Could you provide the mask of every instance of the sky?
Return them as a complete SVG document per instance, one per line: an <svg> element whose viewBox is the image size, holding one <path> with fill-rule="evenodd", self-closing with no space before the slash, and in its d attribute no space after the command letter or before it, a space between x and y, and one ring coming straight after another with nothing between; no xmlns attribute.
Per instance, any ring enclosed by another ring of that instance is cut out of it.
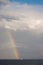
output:
<svg viewBox="0 0 43 65"><path fill-rule="evenodd" d="M23 3L32 4L36 5L35 4L39 5L43 5L43 0L10 0L10 2L18 2Z"/></svg>
<svg viewBox="0 0 43 65"><path fill-rule="evenodd" d="M17 59L19 55L19 58L28 59L43 59L43 0L0 0L0 59Z"/></svg>

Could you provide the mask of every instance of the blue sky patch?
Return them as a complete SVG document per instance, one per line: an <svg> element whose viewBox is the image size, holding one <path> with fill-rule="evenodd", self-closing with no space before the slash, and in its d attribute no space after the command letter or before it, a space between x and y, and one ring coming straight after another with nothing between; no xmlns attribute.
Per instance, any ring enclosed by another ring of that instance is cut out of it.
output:
<svg viewBox="0 0 43 65"><path fill-rule="evenodd" d="M32 4L36 4L43 5L43 0L10 0L10 2L18 2L23 3Z"/></svg>

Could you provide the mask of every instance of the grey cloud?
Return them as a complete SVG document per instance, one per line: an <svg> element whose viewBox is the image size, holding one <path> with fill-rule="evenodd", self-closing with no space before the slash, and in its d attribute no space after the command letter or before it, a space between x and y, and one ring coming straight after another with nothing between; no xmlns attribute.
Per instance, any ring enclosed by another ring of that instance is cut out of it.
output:
<svg viewBox="0 0 43 65"><path fill-rule="evenodd" d="M4 15L0 15L0 20L4 19L8 21L15 20L20 20L20 18L15 16L16 17Z"/></svg>
<svg viewBox="0 0 43 65"><path fill-rule="evenodd" d="M0 0L0 8L5 6L8 5L9 0Z"/></svg>
<svg viewBox="0 0 43 65"><path fill-rule="evenodd" d="M9 48L11 49L8 48L6 49L4 49L0 50L0 59L16 59L15 54L14 56L13 48Z"/></svg>
<svg viewBox="0 0 43 65"><path fill-rule="evenodd" d="M10 1L8 0L0 0L0 5L2 3L6 3Z"/></svg>
<svg viewBox="0 0 43 65"><path fill-rule="evenodd" d="M17 46L21 45L22 47L23 48L18 48L20 52L22 58L26 58L35 59L39 59L43 58L43 52L42 54L43 46L43 34L42 34L39 36L34 34L36 33L29 31L21 31L19 30L15 32L13 31L11 31L13 35L13 36L15 39L17 43L16 42ZM19 37L19 38L18 39L18 37Z"/></svg>
<svg viewBox="0 0 43 65"><path fill-rule="evenodd" d="M16 59L15 54L14 56L13 48L10 43L9 37L6 29L1 27L0 28L0 59ZM10 46L11 46L11 47L10 48ZM10 53L9 54L9 52L10 52Z"/></svg>
<svg viewBox="0 0 43 65"><path fill-rule="evenodd" d="M8 0L0 0L0 10L5 8L9 7L10 1Z"/></svg>
<svg viewBox="0 0 43 65"><path fill-rule="evenodd" d="M14 40L16 41L16 44L20 55L20 58L24 58L24 59L40 59L43 58L43 54L42 51L43 51L43 33L40 36L36 35L34 32L31 31L26 31L26 30L20 31L21 30L13 31L14 30L4 29L4 28L1 28L0 31L1 32L1 37L0 38L2 41L0 44L1 47L0 48L2 48L2 49L0 49L0 51L1 53L0 53L0 58L8 58L8 59L10 58L10 59L13 58L14 60L15 56L14 53L13 53L12 48L9 48L9 46L7 42L9 42L9 39L7 34L8 34L7 31L11 32L12 35ZM2 48L2 46L4 45L5 49L4 48ZM11 52L9 53L9 51ZM8 45L8 48L7 45ZM4 53L4 56L3 56ZM6 53L8 53L6 54ZM11 53L11 55L10 54ZM19 38L18 38L19 37ZM6 45L6 46L5 45ZM6 47L7 47L7 48ZM9 49L9 50L8 50ZM12 52L12 53L11 53ZM14 57L13 57L14 56Z"/></svg>

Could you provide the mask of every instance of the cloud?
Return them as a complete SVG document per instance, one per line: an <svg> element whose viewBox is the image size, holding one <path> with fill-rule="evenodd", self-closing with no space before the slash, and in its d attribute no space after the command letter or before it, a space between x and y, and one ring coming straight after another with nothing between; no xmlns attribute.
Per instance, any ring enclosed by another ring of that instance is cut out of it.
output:
<svg viewBox="0 0 43 65"><path fill-rule="evenodd" d="M5 4L9 2L9 0L0 0L0 4Z"/></svg>
<svg viewBox="0 0 43 65"><path fill-rule="evenodd" d="M6 0L0 0L1 2L6 3L7 3L7 6L4 6L4 7L1 5L2 6L0 12L0 26L2 27L11 29L16 31L16 30L20 29L18 30L26 30L35 31L35 33L38 32L39 33L43 33L43 5L37 5L33 6L33 5L24 4L16 3L17 2L13 3L9 2Z"/></svg>
<svg viewBox="0 0 43 65"><path fill-rule="evenodd" d="M35 58L35 59L39 58L43 58L43 52L42 54L43 48L43 5L37 5L33 6L35 5L21 4L16 2L12 3L7 0L0 0L0 2L2 2L0 6L1 10L0 8L0 41L1 39L0 44L1 42L0 46L0 50L1 54L0 52L0 58L6 58L7 56L7 58L11 57L9 58L14 58L14 55L11 53L13 53L12 48L14 48L14 45L12 46L9 41L8 35L7 34L7 30L11 32L13 36L16 41L17 47L20 53L21 57L26 58ZM3 54L5 54L4 57L3 56Z"/></svg>

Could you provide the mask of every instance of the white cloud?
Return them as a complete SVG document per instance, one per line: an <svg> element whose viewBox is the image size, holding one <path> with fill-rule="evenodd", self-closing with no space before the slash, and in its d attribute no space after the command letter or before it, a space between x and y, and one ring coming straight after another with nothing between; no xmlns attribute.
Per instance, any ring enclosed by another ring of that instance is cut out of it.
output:
<svg viewBox="0 0 43 65"><path fill-rule="evenodd" d="M43 32L42 28L43 30L43 6L37 6L39 5L35 6L26 4L15 3L17 2L13 3L9 3L11 2L7 3L7 4L6 8L5 6L1 8L3 9L0 10L0 17L2 15L0 23L1 23L0 26L4 26L6 28L12 29L16 31L17 29L24 30L32 30L38 32ZM11 19L11 21L9 17L12 17L14 19ZM4 16L10 16L8 17L9 18L5 17ZM9 20L10 21L6 20L6 18L9 19ZM3 20L3 18L3 16L5 18ZM1 1L5 2L3 0ZM7 1L8 0L6 0L6 1ZM16 19L15 20L15 18L16 18Z"/></svg>

